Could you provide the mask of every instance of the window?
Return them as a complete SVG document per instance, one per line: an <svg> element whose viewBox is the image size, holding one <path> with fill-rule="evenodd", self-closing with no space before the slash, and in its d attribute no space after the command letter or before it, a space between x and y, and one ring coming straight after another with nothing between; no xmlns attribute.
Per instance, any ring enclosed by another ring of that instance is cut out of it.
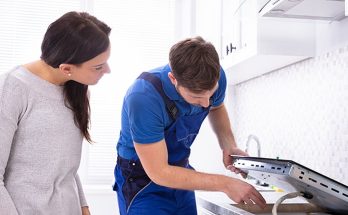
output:
<svg viewBox="0 0 348 215"><path fill-rule="evenodd" d="M40 48L43 36L49 24L66 12L71 11L87 11L108 24L112 28L111 37L112 50L109 62L111 69L111 73L105 75L101 81L95 86L90 86L91 98L91 134L94 144L83 143L83 154L79 172L82 182L89 185L111 185L113 181L113 173L116 157L116 146L119 134L122 103L123 97L128 87L141 72L167 63L169 50L177 35L176 29L183 26L175 22L174 17L179 13L176 4L183 1L167 0L70 0L52 0L48 1L38 0L2 0L0 6L0 73L6 72L18 64L24 64L39 59L41 52Z"/></svg>
<svg viewBox="0 0 348 215"><path fill-rule="evenodd" d="M52 0L48 1L34 0L1 0L0 9L0 28L1 32L0 37L0 73L6 72L16 65L25 63L36 60L40 57L41 50L40 49L43 36L49 24L66 12L73 10L80 10L82 6L81 0Z"/></svg>
<svg viewBox="0 0 348 215"><path fill-rule="evenodd" d="M98 85L90 87L91 93L91 134L93 139L96 143L91 145L87 144L88 148L83 155L85 155L83 164L88 168L85 169L83 181L88 184L100 184L111 185L114 179L113 172L116 160L116 145L119 137L122 102L127 89L140 73L144 71L168 63L168 58L169 50L174 41L175 32L174 21L174 0L145 0L99 0L94 2L93 13L99 18L112 27L111 38L112 47L109 62L111 69L111 73L104 76Z"/></svg>

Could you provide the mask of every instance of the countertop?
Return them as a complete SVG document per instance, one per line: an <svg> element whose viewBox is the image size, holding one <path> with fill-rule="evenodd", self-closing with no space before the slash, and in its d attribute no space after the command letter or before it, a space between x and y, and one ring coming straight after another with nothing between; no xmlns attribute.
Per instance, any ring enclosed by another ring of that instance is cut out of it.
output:
<svg viewBox="0 0 348 215"><path fill-rule="evenodd" d="M216 214L231 215L252 215L256 214L265 215L270 215L274 203L281 197L287 193L285 192L277 192L269 188L259 187L256 186L257 190L262 194L265 199L267 203L267 207L264 210L255 205L249 206L245 205L237 204L227 197L224 193L218 192L214 192L196 191L196 195L197 203L198 207L201 207ZM278 215L311 215L309 214L321 215L328 214L323 212L315 206L309 203L305 198L301 197L290 199L285 200L278 208Z"/></svg>

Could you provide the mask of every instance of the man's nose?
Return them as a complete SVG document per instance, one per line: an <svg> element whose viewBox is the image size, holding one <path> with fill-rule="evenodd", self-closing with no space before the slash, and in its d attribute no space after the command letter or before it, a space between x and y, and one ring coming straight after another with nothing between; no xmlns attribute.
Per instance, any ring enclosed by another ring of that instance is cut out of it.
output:
<svg viewBox="0 0 348 215"><path fill-rule="evenodd" d="M207 108L210 104L210 99L208 98L206 99L201 99L200 104L202 107Z"/></svg>

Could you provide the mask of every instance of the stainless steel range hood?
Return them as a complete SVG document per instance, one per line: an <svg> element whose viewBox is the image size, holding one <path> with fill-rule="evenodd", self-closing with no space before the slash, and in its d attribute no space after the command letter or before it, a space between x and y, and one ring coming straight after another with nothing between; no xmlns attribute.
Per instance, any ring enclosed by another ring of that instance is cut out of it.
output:
<svg viewBox="0 0 348 215"><path fill-rule="evenodd" d="M322 20L333 21L337 21L343 19L345 16L345 0L268 0L267 2L260 6L259 15L265 17L293 18L302 19Z"/></svg>

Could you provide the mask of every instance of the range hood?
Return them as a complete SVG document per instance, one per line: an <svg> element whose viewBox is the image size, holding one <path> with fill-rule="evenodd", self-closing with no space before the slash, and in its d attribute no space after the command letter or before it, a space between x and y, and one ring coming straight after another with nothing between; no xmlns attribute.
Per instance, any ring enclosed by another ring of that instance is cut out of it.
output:
<svg viewBox="0 0 348 215"><path fill-rule="evenodd" d="M317 20L338 21L345 17L345 0L269 0L259 7L259 16L266 17L292 18L303 19Z"/></svg>

